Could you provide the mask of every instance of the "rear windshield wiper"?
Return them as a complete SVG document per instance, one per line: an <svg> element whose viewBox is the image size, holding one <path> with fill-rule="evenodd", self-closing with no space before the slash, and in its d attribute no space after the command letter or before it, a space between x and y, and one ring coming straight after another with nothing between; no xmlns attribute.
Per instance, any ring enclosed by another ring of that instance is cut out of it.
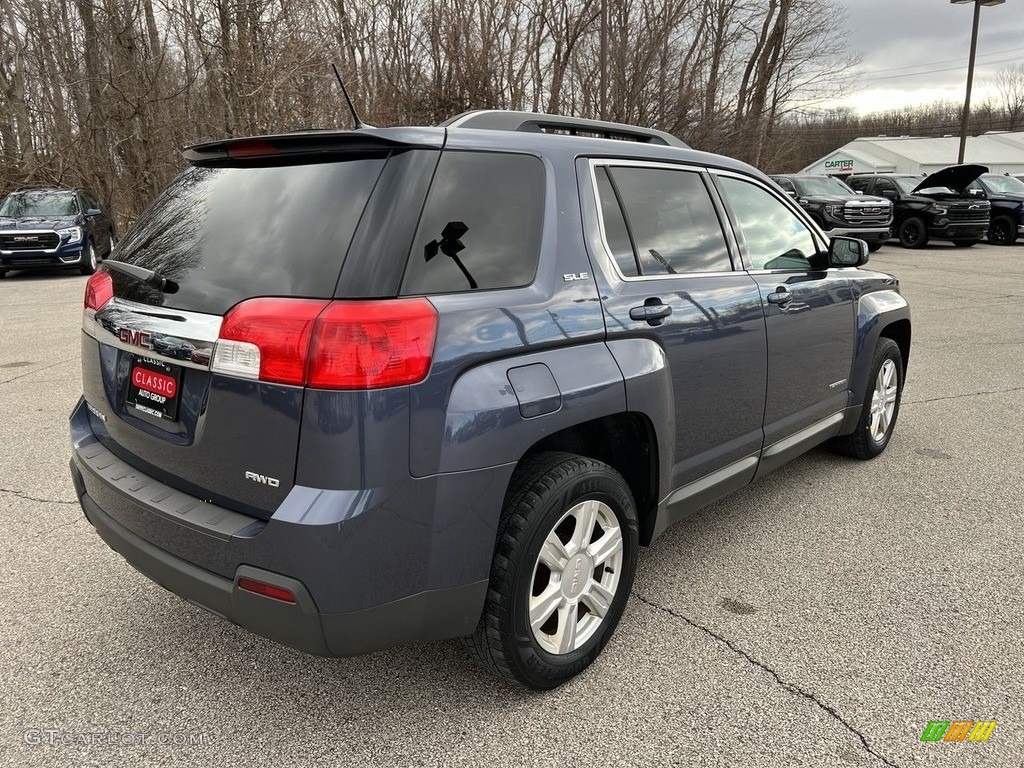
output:
<svg viewBox="0 0 1024 768"><path fill-rule="evenodd" d="M106 260L101 263L108 268L134 278L158 290L169 294L176 293L179 289L179 285L174 281L161 275L153 270L114 260Z"/></svg>

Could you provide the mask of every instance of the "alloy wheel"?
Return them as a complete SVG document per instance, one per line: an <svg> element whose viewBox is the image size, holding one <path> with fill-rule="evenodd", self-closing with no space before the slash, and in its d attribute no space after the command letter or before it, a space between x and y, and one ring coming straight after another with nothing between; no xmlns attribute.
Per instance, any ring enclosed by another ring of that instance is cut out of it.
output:
<svg viewBox="0 0 1024 768"><path fill-rule="evenodd" d="M608 612L619 585L623 554L623 536L616 515L608 505L596 500L585 500L573 506L560 519L545 539L534 568L531 593L529 599L529 622L535 639L542 649L552 654L567 654L579 649L595 634Z"/></svg>
<svg viewBox="0 0 1024 768"><path fill-rule="evenodd" d="M887 358L882 364L876 377L874 392L872 396L869 429L871 437L875 442L880 442L884 439L892 421L898 395L898 372L895 362Z"/></svg>

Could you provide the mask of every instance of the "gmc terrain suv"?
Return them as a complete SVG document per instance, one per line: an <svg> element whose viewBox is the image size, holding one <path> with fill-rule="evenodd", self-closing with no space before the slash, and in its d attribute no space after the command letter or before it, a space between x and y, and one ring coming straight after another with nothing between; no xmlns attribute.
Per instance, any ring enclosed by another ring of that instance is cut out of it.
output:
<svg viewBox="0 0 1024 768"><path fill-rule="evenodd" d="M885 198L864 196L853 191L837 178L825 175L771 175L772 179L804 208L828 236L840 235L856 237L866 241L871 251L877 251L892 236L891 227L893 220L893 203Z"/></svg>
<svg viewBox="0 0 1024 768"><path fill-rule="evenodd" d="M971 247L985 237L989 227L991 205L986 201L969 196L966 191L968 186L989 169L979 165L962 165L948 167L925 177L903 174L851 175L846 182L855 191L890 199L894 203L895 233L902 247L909 248L921 248L928 244L929 239L950 240L958 247Z"/></svg>
<svg viewBox="0 0 1024 768"><path fill-rule="evenodd" d="M95 273L99 256L109 253L115 241L113 222L85 189L34 189L18 189L8 195L0 205L0 278L10 269L77 268L84 276Z"/></svg>
<svg viewBox="0 0 1024 768"><path fill-rule="evenodd" d="M760 172L735 160L690 150L669 135L628 126L525 113L484 112L465 114L438 127L295 133L205 143L185 150L191 166L156 200L87 285L82 330L84 395L71 416L72 476L84 512L101 537L139 571L193 603L264 636L315 654L342 656L415 641L463 637L487 665L508 679L539 689L555 687L587 667L604 647L623 613L637 567L638 551L678 520L824 442L864 460L884 451L897 420L911 338L910 312L894 277L861 268L868 258L863 240L824 237L807 214Z"/></svg>
<svg viewBox="0 0 1024 768"><path fill-rule="evenodd" d="M1020 234L1024 234L1024 181L1009 175L989 174L982 174L966 188L967 195L987 200L991 203L991 222L988 234L989 243L999 245L1013 245Z"/></svg>

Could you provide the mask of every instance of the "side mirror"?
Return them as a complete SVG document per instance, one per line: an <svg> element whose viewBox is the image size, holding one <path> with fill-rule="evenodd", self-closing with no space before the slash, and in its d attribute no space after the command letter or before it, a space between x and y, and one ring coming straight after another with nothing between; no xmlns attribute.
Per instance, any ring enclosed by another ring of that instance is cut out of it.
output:
<svg viewBox="0 0 1024 768"><path fill-rule="evenodd" d="M86 212L86 216L90 217L99 215L102 213L101 209L95 208L89 208Z"/></svg>
<svg viewBox="0 0 1024 768"><path fill-rule="evenodd" d="M895 191L889 189L885 189L880 192L881 196L891 200L895 200L897 199Z"/></svg>
<svg viewBox="0 0 1024 768"><path fill-rule="evenodd" d="M972 197L983 198L985 197L985 193L983 189L975 188L971 188L967 190L967 194Z"/></svg>
<svg viewBox="0 0 1024 768"><path fill-rule="evenodd" d="M868 263L869 249L866 242L857 238L836 236L830 239L828 254L828 264L832 267L858 267Z"/></svg>

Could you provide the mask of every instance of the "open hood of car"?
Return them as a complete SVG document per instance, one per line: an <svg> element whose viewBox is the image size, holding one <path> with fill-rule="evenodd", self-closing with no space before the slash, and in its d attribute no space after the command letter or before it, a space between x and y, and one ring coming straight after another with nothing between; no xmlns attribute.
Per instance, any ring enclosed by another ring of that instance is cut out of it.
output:
<svg viewBox="0 0 1024 768"><path fill-rule="evenodd" d="M914 189L914 193L924 189L936 187L946 187L963 195L965 188L983 174L988 173L989 169L981 165L965 164L961 165L950 166L925 177Z"/></svg>

